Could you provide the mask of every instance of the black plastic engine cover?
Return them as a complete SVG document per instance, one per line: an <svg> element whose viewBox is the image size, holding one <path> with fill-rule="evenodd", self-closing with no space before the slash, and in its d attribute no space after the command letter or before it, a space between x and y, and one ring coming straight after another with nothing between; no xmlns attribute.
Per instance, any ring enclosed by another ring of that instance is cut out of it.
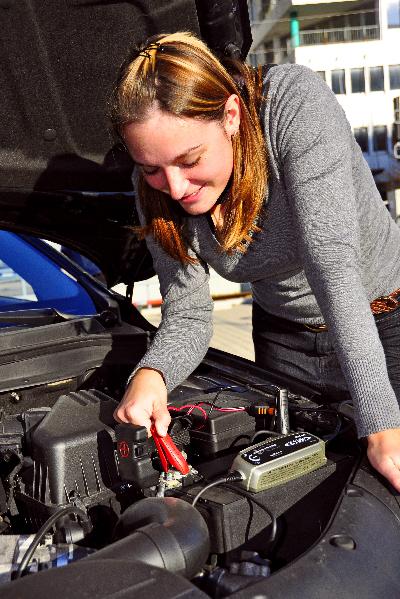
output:
<svg viewBox="0 0 400 599"><path fill-rule="evenodd" d="M18 496L18 501L26 504L28 511L37 510L37 505L44 505L50 508L68 503L75 497L79 497L87 507L97 504L114 495L112 488L120 482L114 452L114 444L115 438L113 412L117 404L113 399L99 391L91 390L71 393L60 397L50 412L45 416L32 435L33 479L25 482L24 492Z"/></svg>

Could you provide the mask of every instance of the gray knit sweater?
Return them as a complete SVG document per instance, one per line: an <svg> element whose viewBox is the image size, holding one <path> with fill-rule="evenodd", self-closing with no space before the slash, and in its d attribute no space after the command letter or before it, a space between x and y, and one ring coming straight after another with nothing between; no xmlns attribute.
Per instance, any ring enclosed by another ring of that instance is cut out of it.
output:
<svg viewBox="0 0 400 599"><path fill-rule="evenodd" d="M187 218L191 249L200 262L196 265L183 266L170 257L151 239L146 239L159 277L163 300L161 324L151 346L137 367L149 367L162 371L169 391L184 380L200 362L208 347L212 332L212 304L209 288L208 264L227 280L251 283L254 298L268 313L297 322L312 324L326 322L356 409L358 433L362 436L388 428L400 427L400 409L388 377L383 350L369 305L371 300L400 288L400 231L391 218L380 197L368 166L355 140L344 113L332 92L317 74L302 66L287 64L271 68L264 78L268 94L262 117L269 158L269 184L265 214L260 219L261 231L255 235L245 254L237 252L230 256L222 252L205 215Z"/></svg>

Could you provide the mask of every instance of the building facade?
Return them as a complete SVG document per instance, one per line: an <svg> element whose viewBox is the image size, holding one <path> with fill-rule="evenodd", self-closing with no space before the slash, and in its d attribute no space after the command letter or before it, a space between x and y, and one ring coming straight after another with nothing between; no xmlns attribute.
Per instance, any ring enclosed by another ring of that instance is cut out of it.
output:
<svg viewBox="0 0 400 599"><path fill-rule="evenodd" d="M338 2L319 0L249 0L249 8L252 22L253 42L249 57L252 64L293 62L307 66L319 73L333 90L345 111L356 138L373 173L377 186L393 217L400 222L400 158L400 145L398 141L400 118L398 100L400 93L400 0L342 0Z"/></svg>

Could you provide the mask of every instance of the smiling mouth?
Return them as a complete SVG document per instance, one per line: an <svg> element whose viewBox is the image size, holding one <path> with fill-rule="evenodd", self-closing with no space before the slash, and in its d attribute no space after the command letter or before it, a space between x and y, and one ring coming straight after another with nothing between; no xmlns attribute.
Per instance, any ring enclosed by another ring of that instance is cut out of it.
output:
<svg viewBox="0 0 400 599"><path fill-rule="evenodd" d="M189 201L196 198L197 195L201 192L204 187L205 186L201 186L199 189L192 193L187 195L183 196L180 201L185 202L185 201Z"/></svg>

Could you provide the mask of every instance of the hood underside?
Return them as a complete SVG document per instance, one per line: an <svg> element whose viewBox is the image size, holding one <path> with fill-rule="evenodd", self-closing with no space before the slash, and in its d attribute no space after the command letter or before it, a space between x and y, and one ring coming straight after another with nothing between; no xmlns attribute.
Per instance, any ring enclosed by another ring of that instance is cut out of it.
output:
<svg viewBox="0 0 400 599"><path fill-rule="evenodd" d="M131 181L132 161L111 132L107 117L107 106L119 67L131 47L157 33L188 30L202 36L217 50L221 41L234 42L246 53L251 43L249 26L244 50L242 23L249 25L246 0L88 0L54 0L44 3L40 0L3 0L0 6L2 25L0 33L2 56L2 68L0 73L2 124L0 135L0 228L26 233L68 245L97 262L111 284L121 281L129 283L152 275L151 260L145 257L143 246L127 225L135 224Z"/></svg>
<svg viewBox="0 0 400 599"><path fill-rule="evenodd" d="M123 191L130 190L129 173L130 164L125 154L120 151L111 133L107 117L107 106L119 67L130 48L142 40L158 32L185 29L200 33L194 0L133 0L129 2L114 0L54 0L44 3L40 0L9 0L7 10L3 1L1 6L2 26L0 36L2 43L2 59L1 82L4 116L2 127L1 191L11 189L32 191L57 190Z"/></svg>

